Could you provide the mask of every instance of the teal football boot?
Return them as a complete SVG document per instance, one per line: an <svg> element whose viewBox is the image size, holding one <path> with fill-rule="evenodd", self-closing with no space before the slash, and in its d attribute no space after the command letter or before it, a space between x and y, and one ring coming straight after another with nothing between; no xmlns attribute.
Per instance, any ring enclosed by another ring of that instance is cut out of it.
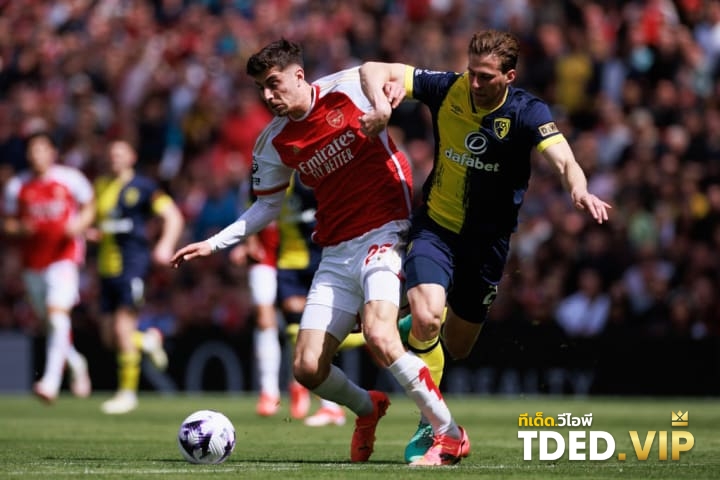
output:
<svg viewBox="0 0 720 480"><path fill-rule="evenodd" d="M415 433L410 440L405 449L404 456L406 463L411 463L423 457L433 444L433 430L431 425L421 420ZM412 323L412 317L409 313L398 321L398 328L403 345L407 346Z"/></svg>
<svg viewBox="0 0 720 480"><path fill-rule="evenodd" d="M404 453L405 463L411 463L423 457L433 444L434 439L432 426L430 424L420 421L417 430L407 445Z"/></svg>

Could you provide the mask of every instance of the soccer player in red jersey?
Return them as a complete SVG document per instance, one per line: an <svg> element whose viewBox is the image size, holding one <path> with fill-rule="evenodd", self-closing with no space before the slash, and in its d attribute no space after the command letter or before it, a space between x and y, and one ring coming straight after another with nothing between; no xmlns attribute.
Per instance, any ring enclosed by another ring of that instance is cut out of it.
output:
<svg viewBox="0 0 720 480"><path fill-rule="evenodd" d="M368 461L373 450L376 426L390 405L388 397L384 392L366 390L351 382L342 370L331 363L340 344L356 325L356 313L361 312L362 330L370 350L377 362L388 369L436 430L456 440L457 448L452 452L455 462L469 453L469 442L463 429L457 425L423 361L405 349L398 333L397 320L402 288L402 266L411 205L411 171L409 163L385 130L369 137L361 128L361 117L374 115L369 101L362 91L358 68L347 69L324 77L311 84L305 79L300 46L283 38L266 46L247 61L247 73L253 77L262 97L276 117L258 137L253 154L253 190L258 199L238 220L207 240L191 244L177 251L171 262L177 267L183 262L227 247L258 231L278 216L293 172L297 171L302 182L314 190L317 202L314 240L323 247L323 256L311 287L301 321L294 358L293 373L298 381L317 395L345 406L357 415L351 447L351 461Z"/></svg>
<svg viewBox="0 0 720 480"><path fill-rule="evenodd" d="M276 222L272 222L258 233L247 238L245 249L249 261L248 274L248 282L252 300L255 310L255 330L253 334L253 344L255 363L258 375L260 394L255 411L262 416L271 416L277 413L280 403L280 376L282 352L279 337L278 314L276 309L277 287L277 252L279 245L279 232Z"/></svg>
<svg viewBox="0 0 720 480"><path fill-rule="evenodd" d="M85 358L75 348L72 341L71 311L79 299L79 268L85 258L85 244L83 235L94 219L95 205L93 189L88 179L78 169L56 164L58 153L49 135L44 132L36 132L27 138L27 153L30 169L12 178L5 187L5 218L3 224L4 232L21 240L22 258L25 288L35 313L47 326L46 358L43 376L33 387L33 393L46 402L51 403L57 398L62 382L65 366L69 366L71 377L70 388L74 395L86 398L92 391Z"/></svg>

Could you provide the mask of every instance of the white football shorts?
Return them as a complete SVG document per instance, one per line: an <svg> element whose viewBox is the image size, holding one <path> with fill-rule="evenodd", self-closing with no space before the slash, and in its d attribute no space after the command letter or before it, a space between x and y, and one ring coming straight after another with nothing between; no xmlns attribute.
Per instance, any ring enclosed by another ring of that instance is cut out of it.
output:
<svg viewBox="0 0 720 480"><path fill-rule="evenodd" d="M275 267L263 264L254 264L249 268L248 277L249 287L252 300L254 305L274 305L277 294L277 272Z"/></svg>
<svg viewBox="0 0 720 480"><path fill-rule="evenodd" d="M79 273L77 264L70 260L63 260L50 264L47 268L40 270L24 270L23 279L28 297L35 313L41 319L46 319L48 306L69 311L79 302Z"/></svg>
<svg viewBox="0 0 720 480"><path fill-rule="evenodd" d="M300 329L316 329L326 331L341 340L356 327L357 315L367 302L374 300L384 300L399 306L403 284L402 265L405 253L409 221L393 221L353 239L323 249L323 254L308 295L306 308L300 324Z"/></svg>

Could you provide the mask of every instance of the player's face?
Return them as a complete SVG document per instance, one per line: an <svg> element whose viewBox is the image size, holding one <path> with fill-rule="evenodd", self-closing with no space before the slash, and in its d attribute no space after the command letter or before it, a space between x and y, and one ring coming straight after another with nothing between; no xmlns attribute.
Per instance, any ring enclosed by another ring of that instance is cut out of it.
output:
<svg viewBox="0 0 720 480"><path fill-rule="evenodd" d="M34 172L41 174L45 173L54 162L56 154L55 148L47 138L40 136L31 140L27 147L27 154L29 163Z"/></svg>
<svg viewBox="0 0 720 480"><path fill-rule="evenodd" d="M274 115L281 116L302 117L309 107L309 99L306 90L301 87L305 85L304 78L304 73L301 67L297 65L290 65L283 70L274 67L255 77L255 82L260 92L262 100L266 103Z"/></svg>
<svg viewBox="0 0 720 480"><path fill-rule="evenodd" d="M507 72L503 73L500 68L500 60L496 55L469 55L468 69L470 88L474 104L481 109L490 110L496 108L502 101L508 86L515 78L516 72L513 68Z"/></svg>
<svg viewBox="0 0 720 480"><path fill-rule="evenodd" d="M109 152L110 166L111 170L115 175L132 168L135 162L135 154L132 148L127 142L117 141L111 144L109 148Z"/></svg>

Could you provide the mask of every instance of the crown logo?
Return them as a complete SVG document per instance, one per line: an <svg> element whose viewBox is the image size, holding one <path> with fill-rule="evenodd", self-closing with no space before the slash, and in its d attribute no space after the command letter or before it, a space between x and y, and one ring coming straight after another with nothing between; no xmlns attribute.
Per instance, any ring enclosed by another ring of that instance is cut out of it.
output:
<svg viewBox="0 0 720 480"><path fill-rule="evenodd" d="M684 413L680 410L676 413L671 411L671 426L678 427L682 426L684 427L688 426L689 414L689 410Z"/></svg>

